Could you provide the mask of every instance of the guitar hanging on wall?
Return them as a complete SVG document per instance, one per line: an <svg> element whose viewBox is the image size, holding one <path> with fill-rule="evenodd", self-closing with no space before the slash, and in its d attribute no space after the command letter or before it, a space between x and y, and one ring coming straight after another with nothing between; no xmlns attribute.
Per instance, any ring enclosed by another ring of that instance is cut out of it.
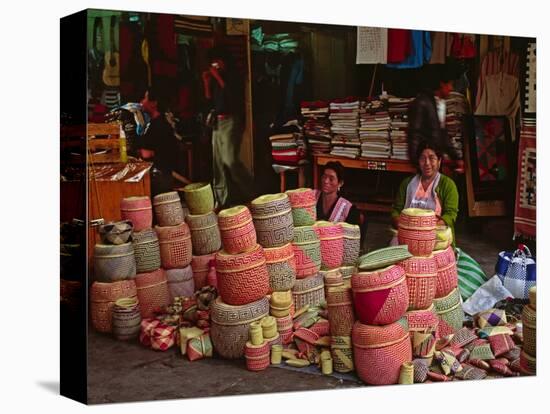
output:
<svg viewBox="0 0 550 414"><path fill-rule="evenodd" d="M120 86L120 61L119 52L115 51L115 45L114 38L116 22L116 16L111 16L110 25L110 43L109 50L105 54L105 60L103 74L103 81L107 86L116 87Z"/></svg>

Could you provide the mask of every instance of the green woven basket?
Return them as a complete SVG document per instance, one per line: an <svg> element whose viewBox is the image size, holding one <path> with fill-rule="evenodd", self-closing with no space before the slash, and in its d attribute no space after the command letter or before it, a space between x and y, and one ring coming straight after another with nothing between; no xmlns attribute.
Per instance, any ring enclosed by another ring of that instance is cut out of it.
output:
<svg viewBox="0 0 550 414"><path fill-rule="evenodd" d="M208 213L214 209L214 197L210 183L201 182L186 185L183 190L186 203L191 213L195 215L199 215Z"/></svg>
<svg viewBox="0 0 550 414"><path fill-rule="evenodd" d="M361 270L374 270L389 266L412 257L408 249L407 245L401 245L397 246L393 246L380 249L370 252L358 258L358 268Z"/></svg>

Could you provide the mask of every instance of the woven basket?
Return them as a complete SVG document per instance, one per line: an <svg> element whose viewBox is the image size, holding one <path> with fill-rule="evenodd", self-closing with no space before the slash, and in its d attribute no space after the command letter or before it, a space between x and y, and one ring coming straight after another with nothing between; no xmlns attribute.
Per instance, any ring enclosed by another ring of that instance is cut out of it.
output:
<svg viewBox="0 0 550 414"><path fill-rule="evenodd" d="M200 182L186 185L183 189L185 200L191 214L198 215L209 213L214 209L214 198L212 189L209 183Z"/></svg>
<svg viewBox="0 0 550 414"><path fill-rule="evenodd" d="M437 225L437 219L434 211L425 209L413 208L408 208L402 210L399 217L399 227L412 230L435 230Z"/></svg>
<svg viewBox="0 0 550 414"><path fill-rule="evenodd" d="M321 253L321 269L331 269L343 266L342 265L344 250L343 230L340 223L334 223L326 221L317 221L313 227L319 237Z"/></svg>
<svg viewBox="0 0 550 414"><path fill-rule="evenodd" d="M269 276L269 283L272 291L288 291L293 287L296 280L296 261L294 255L294 251L291 244L289 243L282 246L273 248L265 248L264 252L266 260L266 264Z"/></svg>
<svg viewBox="0 0 550 414"><path fill-rule="evenodd" d="M249 371L261 371L266 369L270 364L270 349L269 345L266 341L260 345L254 345L250 342L246 342L244 350L244 354L246 361L246 366Z"/></svg>
<svg viewBox="0 0 550 414"><path fill-rule="evenodd" d="M294 226L310 226L314 224L317 218L316 209L316 199L314 190L307 188L301 188L297 189L285 191L292 207L292 211Z"/></svg>
<svg viewBox="0 0 550 414"><path fill-rule="evenodd" d="M155 229L158 235L160 247L161 259L162 267L166 269L177 268L182 268L187 266L191 263L192 257L192 246L190 230L186 223L183 222L178 225L166 227L155 226Z"/></svg>
<svg viewBox="0 0 550 414"><path fill-rule="evenodd" d="M173 302L174 298L182 296L185 297L191 297L195 291L195 287L192 267L190 265L186 267L179 269L169 269L165 271L170 295L170 301Z"/></svg>
<svg viewBox="0 0 550 414"><path fill-rule="evenodd" d="M211 316L211 326L210 333L214 347L218 354L223 358L231 359L240 358L244 355L244 348L249 336L249 327L252 322L261 320L264 316L268 315L269 307L269 302L266 296L257 301L241 306L233 306L226 304L218 297L211 305L210 318Z"/></svg>
<svg viewBox="0 0 550 414"><path fill-rule="evenodd" d="M262 329L262 333L265 340L269 340L273 338L277 335L277 329L275 317L267 315L269 316L266 316L260 321Z"/></svg>
<svg viewBox="0 0 550 414"><path fill-rule="evenodd" d="M360 253L361 241L361 231L359 226L350 224L344 222L339 224L341 224L343 231L343 243L344 241L343 249L343 253L342 266L355 266Z"/></svg>
<svg viewBox="0 0 550 414"><path fill-rule="evenodd" d="M464 313L462 308L460 292L458 288L453 290L450 294L442 298L435 298L433 303L435 308L436 313L440 319L438 329L438 333L440 337L455 333L457 331L462 328L464 319Z"/></svg>
<svg viewBox="0 0 550 414"><path fill-rule="evenodd" d="M290 290L286 291L278 292L273 292L270 298L270 313L273 317L278 318L283 318L289 315L292 304L292 294Z"/></svg>
<svg viewBox="0 0 550 414"><path fill-rule="evenodd" d="M406 244L410 253L414 256L428 256L432 254L435 246L435 230L413 230L400 227L398 231L398 244Z"/></svg>
<svg viewBox="0 0 550 414"><path fill-rule="evenodd" d="M112 311L116 301L122 298L136 298L137 294L135 280L125 280L111 283L94 282L90 288L90 314L92 325L97 331L108 333L112 331Z"/></svg>
<svg viewBox="0 0 550 414"><path fill-rule="evenodd" d="M151 228L139 232L135 232L133 236L133 245L136 264L136 273L145 273L154 271L161 267L160 247L157 233Z"/></svg>
<svg viewBox="0 0 550 414"><path fill-rule="evenodd" d="M522 312L523 334L523 350L531 356L536 358L536 310L530 305L525 305Z"/></svg>
<svg viewBox="0 0 550 414"><path fill-rule="evenodd" d="M332 287L327 289L326 298L328 309L328 317L331 336L351 336L352 329L355 321L355 317L353 305L351 289L341 286L343 287Z"/></svg>
<svg viewBox="0 0 550 414"><path fill-rule="evenodd" d="M140 314L139 303L136 297L132 298L123 298L116 301L113 308L112 323L112 331L115 338L119 340L130 340L138 337L140 332L141 316Z"/></svg>
<svg viewBox="0 0 550 414"><path fill-rule="evenodd" d="M236 206L231 208L220 211L218 215L218 221L223 248L228 254L239 254L254 249L257 244L257 238L251 214L247 207L243 206Z"/></svg>
<svg viewBox="0 0 550 414"><path fill-rule="evenodd" d="M531 356L528 354L523 350L520 355L520 369L523 374L528 375L536 375L536 357Z"/></svg>
<svg viewBox="0 0 550 414"><path fill-rule="evenodd" d="M450 246L444 250L434 252L433 256L436 260L437 268L436 297L443 297L448 295L453 290L458 287L458 276L456 258L452 246Z"/></svg>
<svg viewBox="0 0 550 414"><path fill-rule="evenodd" d="M124 221L113 222L105 224L99 226L99 233L103 244L113 244L118 245L126 243L130 240L133 230L133 223L129 220L122 220Z"/></svg>
<svg viewBox="0 0 550 414"><path fill-rule="evenodd" d="M312 226L294 227L294 238L292 244L296 262L296 276L298 279L303 278L317 274L321 268L321 244L316 232Z"/></svg>
<svg viewBox="0 0 550 414"><path fill-rule="evenodd" d="M436 226L436 243L434 249L437 251L446 250L452 243L452 231L450 227L446 226Z"/></svg>
<svg viewBox="0 0 550 414"><path fill-rule="evenodd" d="M358 318L362 323L370 325L385 325L395 322L403 316L409 305L409 294L404 269L398 265L393 265L377 271L367 272L360 272L353 275L351 279L353 294L355 311Z"/></svg>
<svg viewBox="0 0 550 414"><path fill-rule="evenodd" d="M354 359L352 341L350 336L331 336L330 342L331 350L331 354L333 361L333 369L338 372L345 373L353 371L355 367L354 364Z"/></svg>
<svg viewBox="0 0 550 414"><path fill-rule="evenodd" d="M317 275L311 276L304 279L298 279L292 289L293 299L294 305L297 310L307 305L318 305L325 301L324 283L322 275L318 274Z"/></svg>
<svg viewBox="0 0 550 414"><path fill-rule="evenodd" d="M337 269L329 270L323 270L318 273L323 276L324 284L326 290L330 287L335 287L342 286L344 285L342 276L340 272L340 268L335 268Z"/></svg>
<svg viewBox="0 0 550 414"><path fill-rule="evenodd" d="M134 231L141 231L152 227L152 218L153 216L151 202L150 198L146 196L141 196L137 197L130 197L122 199L120 204L121 216L122 220L129 220L132 222Z"/></svg>
<svg viewBox="0 0 550 414"><path fill-rule="evenodd" d="M409 295L409 310L426 309L431 305L436 296L437 268L436 262L432 255L428 257L412 257L398 264L405 269L407 284Z"/></svg>
<svg viewBox="0 0 550 414"><path fill-rule="evenodd" d="M529 289L528 294L530 305L534 308L532 309L536 309L536 286L533 286Z"/></svg>
<svg viewBox="0 0 550 414"><path fill-rule="evenodd" d="M160 227L176 226L184 222L184 213L180 198L177 192L173 191L156 195L153 199L153 203L156 220Z"/></svg>
<svg viewBox="0 0 550 414"><path fill-rule="evenodd" d="M198 256L192 256L191 266L193 271L193 275L195 288L197 290L207 285L207 279L209 271L209 264L211 260L215 260L216 253L211 253L213 254Z"/></svg>
<svg viewBox="0 0 550 414"><path fill-rule="evenodd" d="M400 321L383 326L373 326L361 324L358 320L354 325L352 335L355 367L358 375L362 381L372 385L383 385L396 384L399 379L400 370L403 363L412 361L412 351L407 324L405 318Z"/></svg>
<svg viewBox="0 0 550 414"><path fill-rule="evenodd" d="M149 273L138 274L135 279L137 289L137 293L140 304L140 309L142 318L149 318L154 316L154 310L166 306L170 304L170 296L165 273L163 269L159 269Z"/></svg>
<svg viewBox="0 0 550 414"><path fill-rule="evenodd" d="M410 332L431 332L437 332L437 328L439 323L439 318L435 312L435 308L432 303L429 308L420 310L411 310L405 313L405 317L407 320Z"/></svg>
<svg viewBox="0 0 550 414"><path fill-rule="evenodd" d="M352 275L357 272L357 268L354 266L343 266L341 267L340 268L340 272L344 281L349 279L350 281L352 276Z"/></svg>
<svg viewBox="0 0 550 414"><path fill-rule="evenodd" d="M277 247L289 243L293 240L293 235L294 227L291 208L288 198L284 193L270 195L264 195L252 201L251 206L251 210L258 243L266 248Z"/></svg>
<svg viewBox="0 0 550 414"><path fill-rule="evenodd" d="M94 247L94 273L96 281L105 282L111 282L133 278L136 274L136 265L132 243L127 243L119 245L114 245L96 244Z"/></svg>
<svg viewBox="0 0 550 414"><path fill-rule="evenodd" d="M402 245L398 246L393 246L375 250L362 256L358 260L358 268L361 270L374 270L383 268L397 263L412 257L406 245Z"/></svg>
<svg viewBox="0 0 550 414"><path fill-rule="evenodd" d="M213 211L202 215L189 215L186 217L186 221L190 229L193 251L193 255L208 255L221 249L221 237L216 214Z"/></svg>
<svg viewBox="0 0 550 414"><path fill-rule="evenodd" d="M266 265L263 249L260 245L256 245L255 250L237 255L230 255L223 251L216 253L216 267L218 290L221 297L224 302L230 305L242 305L256 301L265 296L269 290L269 276Z"/></svg>

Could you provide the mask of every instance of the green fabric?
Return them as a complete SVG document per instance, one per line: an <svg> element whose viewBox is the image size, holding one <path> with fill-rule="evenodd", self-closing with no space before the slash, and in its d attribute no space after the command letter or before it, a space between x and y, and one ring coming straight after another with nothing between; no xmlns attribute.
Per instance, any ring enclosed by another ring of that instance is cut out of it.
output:
<svg viewBox="0 0 550 414"><path fill-rule="evenodd" d="M479 287L487 281L487 277L478 263L461 249L456 249L458 254L457 255L458 286L463 300L465 300L471 296Z"/></svg>
<svg viewBox="0 0 550 414"><path fill-rule="evenodd" d="M453 247L456 247L455 224L458 212L458 202L459 200L458 191L453 179L445 175L442 174L438 185L435 190L441 203L442 211L441 219L450 227L453 235ZM414 176L411 176L404 179L401 183L395 200L393 204L391 214L392 218L398 217L404 208L406 200L407 187Z"/></svg>

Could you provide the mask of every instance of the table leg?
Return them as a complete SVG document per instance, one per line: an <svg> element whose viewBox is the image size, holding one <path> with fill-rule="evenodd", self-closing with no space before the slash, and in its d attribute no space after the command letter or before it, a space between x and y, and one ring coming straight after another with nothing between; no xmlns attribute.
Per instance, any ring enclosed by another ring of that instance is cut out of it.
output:
<svg viewBox="0 0 550 414"><path fill-rule="evenodd" d="M305 172L304 174L305 167L301 166L302 167L298 167L298 188L304 188L305 184Z"/></svg>
<svg viewBox="0 0 550 414"><path fill-rule="evenodd" d="M188 177L192 182L193 180L193 153L192 149L190 149L187 151L187 155L188 173Z"/></svg>
<svg viewBox="0 0 550 414"><path fill-rule="evenodd" d="M278 174L280 174L280 187L281 193L285 192L286 186L286 176L285 171L282 171Z"/></svg>
<svg viewBox="0 0 550 414"><path fill-rule="evenodd" d="M313 168L313 187L314 189L318 189L318 167L316 159L314 157Z"/></svg>

